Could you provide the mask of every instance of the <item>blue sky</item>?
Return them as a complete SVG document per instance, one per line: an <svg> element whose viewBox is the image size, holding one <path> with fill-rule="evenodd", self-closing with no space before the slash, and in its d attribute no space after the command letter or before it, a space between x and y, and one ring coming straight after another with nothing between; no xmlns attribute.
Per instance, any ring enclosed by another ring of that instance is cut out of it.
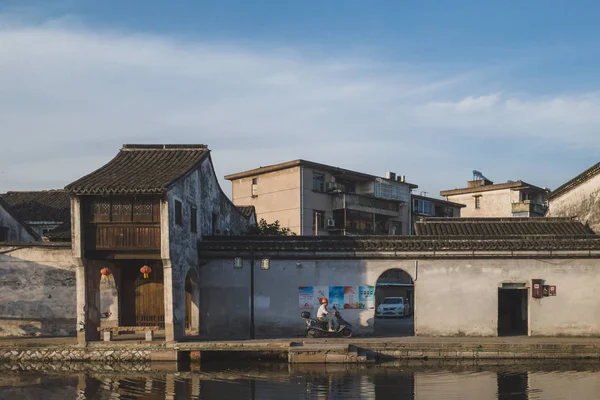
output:
<svg viewBox="0 0 600 400"><path fill-rule="evenodd" d="M60 188L109 160L123 143L172 142L205 143L210 146L219 176L246 169L301 158L382 175L389 169L405 176L430 195L464 185L476 168L496 182L521 179L552 189L600 160L600 96L599 92L600 28L600 3L580 1L469 1L225 1L5 1L0 2L0 135L14 146L0 147L0 191ZM230 184L221 181L227 193Z"/></svg>

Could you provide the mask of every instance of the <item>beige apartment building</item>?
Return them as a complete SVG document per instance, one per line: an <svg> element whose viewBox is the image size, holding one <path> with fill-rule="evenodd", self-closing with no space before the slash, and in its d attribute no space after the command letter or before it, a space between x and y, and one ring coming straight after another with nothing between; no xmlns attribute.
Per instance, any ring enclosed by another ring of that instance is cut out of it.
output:
<svg viewBox="0 0 600 400"><path fill-rule="evenodd" d="M352 235L363 234L408 235L411 227L410 192L418 185L407 183L404 176L388 172L385 178L317 163L303 160L296 160L232 174L224 177L232 182L232 200L235 205L250 205L255 207L258 219L264 219L269 222L279 221L281 225L300 235Z"/></svg>
<svg viewBox="0 0 600 400"><path fill-rule="evenodd" d="M541 188L522 181L509 181L505 183L495 184L477 171L473 171L473 180L466 182L468 187L441 191L440 195L448 201L466 205L460 212L460 217L543 217L547 208L547 197L549 192L548 188Z"/></svg>

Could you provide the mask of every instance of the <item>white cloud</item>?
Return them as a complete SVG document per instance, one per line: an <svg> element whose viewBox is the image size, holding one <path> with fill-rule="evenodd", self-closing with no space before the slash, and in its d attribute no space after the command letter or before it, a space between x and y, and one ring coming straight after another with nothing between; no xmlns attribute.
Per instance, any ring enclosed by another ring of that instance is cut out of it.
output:
<svg viewBox="0 0 600 400"><path fill-rule="evenodd" d="M219 176L245 169L300 158L381 174L390 169L400 172L432 194L439 189L460 186L468 177L470 155L458 141L490 137L495 139L544 138L544 145L569 146L597 153L600 148L600 97L595 93L554 97L514 96L508 90L501 93L488 93L471 79L468 71L459 76L446 76L438 70L424 70L414 66L295 50L197 41L115 32L97 32L52 23L35 26L10 24L0 29L0 133L3 145L0 149L0 191L63 186L111 159L123 142L207 143L211 148Z"/></svg>

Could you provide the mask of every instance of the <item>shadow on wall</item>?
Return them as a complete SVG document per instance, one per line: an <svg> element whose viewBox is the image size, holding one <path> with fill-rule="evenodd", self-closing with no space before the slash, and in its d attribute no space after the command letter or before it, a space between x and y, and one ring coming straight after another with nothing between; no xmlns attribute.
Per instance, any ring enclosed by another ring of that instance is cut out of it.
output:
<svg viewBox="0 0 600 400"><path fill-rule="evenodd" d="M51 266L4 255L0 255L0 337L72 336L76 334L76 282L74 266Z"/></svg>

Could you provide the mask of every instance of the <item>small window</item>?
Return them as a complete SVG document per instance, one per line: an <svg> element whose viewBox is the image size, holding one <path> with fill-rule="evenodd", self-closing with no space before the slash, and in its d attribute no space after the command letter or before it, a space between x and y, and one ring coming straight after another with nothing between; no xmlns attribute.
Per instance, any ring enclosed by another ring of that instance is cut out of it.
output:
<svg viewBox="0 0 600 400"><path fill-rule="evenodd" d="M480 208L480 201L481 197L480 196L476 196L478 197L475 197L475 208L478 209Z"/></svg>
<svg viewBox="0 0 600 400"><path fill-rule="evenodd" d="M8 231L9 231L8 227L0 226L0 242L3 242L8 241Z"/></svg>
<svg viewBox="0 0 600 400"><path fill-rule="evenodd" d="M176 199L174 204L175 206L175 222L176 224L181 226L182 224L183 217L182 214L182 203L179 201L177 200Z"/></svg>
<svg viewBox="0 0 600 400"><path fill-rule="evenodd" d="M313 181L312 190L322 192L326 191L325 190L325 174L315 172L314 174L313 172Z"/></svg>
<svg viewBox="0 0 600 400"><path fill-rule="evenodd" d="M251 189L252 193L251 193L253 197L256 197L258 195L257 190L257 178L252 178L252 184Z"/></svg>
<svg viewBox="0 0 600 400"><path fill-rule="evenodd" d="M190 229L192 233L197 233L197 208L193 206L191 206L190 211Z"/></svg>

